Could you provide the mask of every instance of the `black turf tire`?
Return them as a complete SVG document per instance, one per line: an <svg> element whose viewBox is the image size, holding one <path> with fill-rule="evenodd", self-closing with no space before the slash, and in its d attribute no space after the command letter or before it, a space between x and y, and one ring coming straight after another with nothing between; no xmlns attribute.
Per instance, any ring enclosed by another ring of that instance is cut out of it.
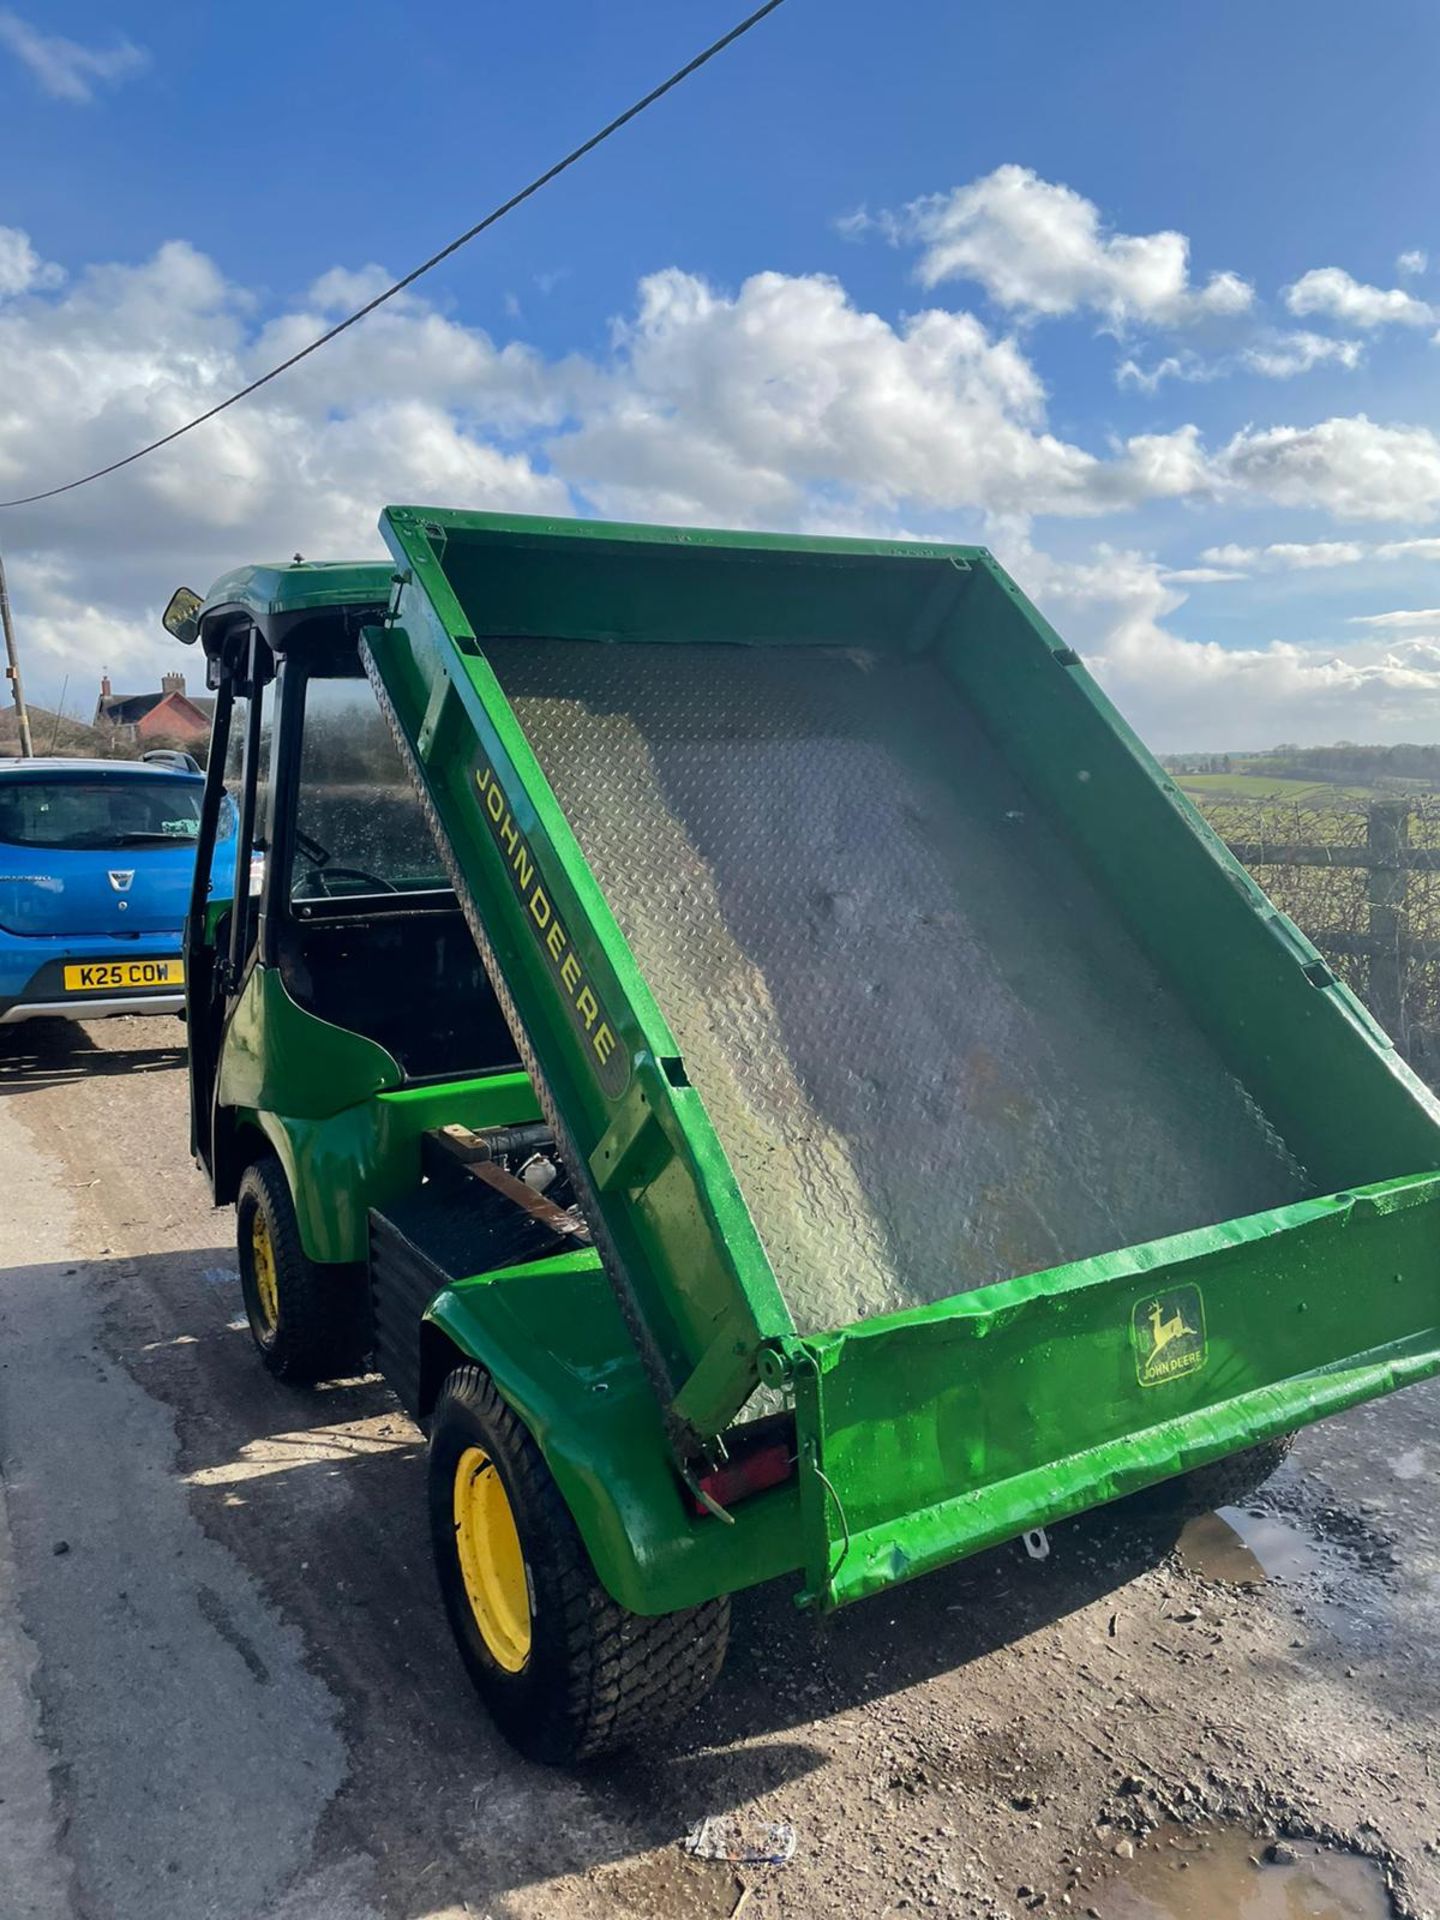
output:
<svg viewBox="0 0 1440 1920"><path fill-rule="evenodd" d="M1133 1498L1148 1511L1190 1519L1223 1506L1243 1504L1280 1468L1293 1447L1295 1434L1283 1434L1145 1490Z"/></svg>
<svg viewBox="0 0 1440 1920"><path fill-rule="evenodd" d="M666 1733L706 1695L720 1673L728 1638L730 1611L728 1596L664 1616L644 1617L628 1611L609 1598L596 1575L567 1506L532 1436L481 1369L466 1365L449 1374L433 1412L429 1449L429 1503L434 1556L447 1614L469 1676L504 1735L530 1760L563 1766L609 1754ZM455 1539L453 1491L456 1468L466 1448L479 1445L495 1465L516 1521L531 1600L531 1651L519 1672L508 1672L489 1654L466 1595Z"/></svg>
<svg viewBox="0 0 1440 1920"><path fill-rule="evenodd" d="M268 1372L289 1384L306 1385L352 1373L361 1365L367 1345L368 1306L363 1266L314 1263L305 1253L288 1181L277 1158L268 1155L252 1163L243 1174L236 1200L237 1255L244 1302L253 1342ZM276 1265L279 1320L269 1327L259 1301L252 1251L252 1221L257 1210L264 1216Z"/></svg>

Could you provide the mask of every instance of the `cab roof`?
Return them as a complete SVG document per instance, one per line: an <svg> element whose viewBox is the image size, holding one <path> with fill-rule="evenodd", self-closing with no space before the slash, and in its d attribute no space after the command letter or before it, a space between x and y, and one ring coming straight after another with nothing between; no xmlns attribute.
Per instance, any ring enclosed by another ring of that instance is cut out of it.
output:
<svg viewBox="0 0 1440 1920"><path fill-rule="evenodd" d="M388 599L394 572L393 562L314 562L300 561L282 564L261 563L236 569L217 580L209 591L200 618L226 607L245 607L260 617L353 603L371 604Z"/></svg>
<svg viewBox="0 0 1440 1920"><path fill-rule="evenodd" d="M393 563L381 562L301 562L258 564L240 568L221 577L211 588L200 611L201 638L207 657L214 658L237 625L258 627L274 650L283 650L293 630L332 610L355 608L370 616L389 599L394 573Z"/></svg>

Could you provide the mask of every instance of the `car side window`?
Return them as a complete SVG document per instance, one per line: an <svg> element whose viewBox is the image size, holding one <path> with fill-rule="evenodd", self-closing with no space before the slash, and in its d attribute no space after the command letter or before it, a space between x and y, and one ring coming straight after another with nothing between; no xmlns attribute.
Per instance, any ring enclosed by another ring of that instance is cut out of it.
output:
<svg viewBox="0 0 1440 1920"><path fill-rule="evenodd" d="M263 848L268 845L270 834L270 785L272 714L272 689L267 686L256 696L262 704L257 781L257 799L254 833L255 842ZM251 695L236 694L226 752L224 780L225 792L233 803L233 819L238 822L242 801L245 743L248 731Z"/></svg>

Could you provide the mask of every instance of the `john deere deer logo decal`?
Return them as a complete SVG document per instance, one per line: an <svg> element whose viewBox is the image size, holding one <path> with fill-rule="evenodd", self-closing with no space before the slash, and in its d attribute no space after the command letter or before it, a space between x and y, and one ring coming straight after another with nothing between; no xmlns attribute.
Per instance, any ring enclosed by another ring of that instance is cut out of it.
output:
<svg viewBox="0 0 1440 1920"><path fill-rule="evenodd" d="M1145 1386L1159 1385L1197 1371L1205 1364L1207 1348L1203 1301L1198 1287L1188 1285L1144 1297L1133 1307L1132 1334L1139 1384Z"/></svg>

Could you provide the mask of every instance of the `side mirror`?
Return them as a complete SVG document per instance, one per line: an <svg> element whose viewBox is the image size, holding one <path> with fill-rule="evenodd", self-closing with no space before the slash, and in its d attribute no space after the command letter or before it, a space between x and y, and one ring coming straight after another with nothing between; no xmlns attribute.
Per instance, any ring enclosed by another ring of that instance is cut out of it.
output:
<svg viewBox="0 0 1440 1920"><path fill-rule="evenodd" d="M178 587L173 594L162 616L162 624L166 631L186 645L194 644L199 636L200 629L198 615L204 603L201 596L187 587Z"/></svg>

